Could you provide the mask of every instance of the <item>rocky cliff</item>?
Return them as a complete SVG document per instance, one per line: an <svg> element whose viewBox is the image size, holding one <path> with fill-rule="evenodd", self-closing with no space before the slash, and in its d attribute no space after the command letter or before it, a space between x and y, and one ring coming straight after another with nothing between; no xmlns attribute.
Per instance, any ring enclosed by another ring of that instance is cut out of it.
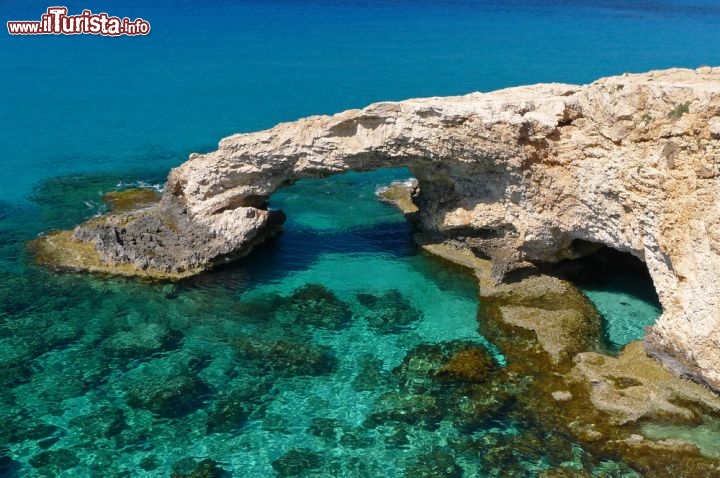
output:
<svg viewBox="0 0 720 478"><path fill-rule="evenodd" d="M221 140L217 152L191 155L188 161L170 172L162 200L156 205L89 221L69 233L50 235L36 246L47 262L63 267L157 277L183 277L247 253L252 246L278 230L283 218L280 212L267 211L266 200L275 190L303 178L406 165L418 180L419 190L414 199L423 230L441 237L468 237L477 251L493 260L497 278L534 264L576 257L598 244L633 254L646 262L665 312L646 337L646 349L677 371L720 389L720 183L720 70L707 67L696 70L678 69L606 78L585 86L544 84L462 96L379 103L331 116L313 116L257 133L235 135Z"/></svg>

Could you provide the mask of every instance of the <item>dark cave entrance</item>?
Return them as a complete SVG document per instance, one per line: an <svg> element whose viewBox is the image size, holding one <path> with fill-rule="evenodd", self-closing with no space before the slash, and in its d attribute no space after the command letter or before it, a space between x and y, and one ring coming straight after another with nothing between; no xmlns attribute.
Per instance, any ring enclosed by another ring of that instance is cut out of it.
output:
<svg viewBox="0 0 720 478"><path fill-rule="evenodd" d="M642 339L646 328L654 323L663 311L651 277L645 263L631 254L593 243L577 240L576 249L597 250L581 258L563 261L548 267L547 272L571 281L582 291L595 306L602 317L605 340L609 351L617 352L629 342Z"/></svg>

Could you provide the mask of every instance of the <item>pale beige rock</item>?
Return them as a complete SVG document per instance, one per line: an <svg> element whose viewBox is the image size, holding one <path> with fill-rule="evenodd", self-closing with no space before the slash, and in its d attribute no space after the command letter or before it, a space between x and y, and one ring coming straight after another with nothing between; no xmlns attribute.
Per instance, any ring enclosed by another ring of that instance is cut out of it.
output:
<svg viewBox="0 0 720 478"><path fill-rule="evenodd" d="M544 310L532 307L514 306L502 306L500 311L505 322L535 332L539 343L550 356L553 363L558 363L561 359L570 357L581 348L572 346L577 342L578 333L583 331L584 319L582 311L574 309Z"/></svg>
<svg viewBox="0 0 720 478"><path fill-rule="evenodd" d="M615 423L622 424L629 422L635 422L643 418L671 417L689 421L700 419L694 412L683 405L688 403L701 404L703 409L710 410L714 413L720 412L720 398L701 385L689 382L672 374L656 362L645 355L640 342L633 342L627 346L618 357L611 357L592 352L579 353L575 358L576 365L569 376L589 385L591 403L598 409L606 412Z"/></svg>
<svg viewBox="0 0 720 478"><path fill-rule="evenodd" d="M255 133L234 135L222 140L217 151L192 157L170 173L160 208L180 212L204 231L203 235L229 247L214 247L208 255L220 253L229 256L263 230L264 216L250 213L275 190L300 178L325 176L345 171L407 165L419 182L419 218L425 229L450 236L458 230L494 231L504 251L497 256L508 261L555 261L577 255L572 242L580 239L626 251L646 261L664 311L645 343L648 349L677 371L720 388L720 207L718 118L720 114L720 68L704 68L697 70L676 69L601 79L587 86L544 84L455 97L415 99L395 103L385 102L331 116L314 116ZM182 267L189 269L216 263L199 248ZM134 257L138 254L116 252L113 257ZM131 247L133 241L125 239L123 247Z"/></svg>
<svg viewBox="0 0 720 478"><path fill-rule="evenodd" d="M551 395L554 400L562 402L570 400L573 398L572 393L568 391L554 391Z"/></svg>

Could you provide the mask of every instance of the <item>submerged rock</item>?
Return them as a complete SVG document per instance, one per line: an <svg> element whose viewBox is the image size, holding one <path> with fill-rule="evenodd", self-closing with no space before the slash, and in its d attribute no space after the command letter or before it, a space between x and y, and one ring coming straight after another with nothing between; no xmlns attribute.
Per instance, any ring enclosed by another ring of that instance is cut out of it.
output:
<svg viewBox="0 0 720 478"><path fill-rule="evenodd" d="M420 320L422 315L399 290L392 290L377 296L369 294L357 294L358 302L370 310L366 317L369 327L382 334L399 333L407 329L409 325Z"/></svg>
<svg viewBox="0 0 720 478"><path fill-rule="evenodd" d="M215 461L211 459L205 459L198 461L191 458L187 458L176 462L173 466L172 478L228 478L232 475L227 472Z"/></svg>
<svg viewBox="0 0 720 478"><path fill-rule="evenodd" d="M129 372L123 384L128 404L133 407L146 409L162 417L173 418L181 417L193 412L204 405L204 401L210 390L206 384L198 378L196 372L180 357L171 356L145 362Z"/></svg>
<svg viewBox="0 0 720 478"><path fill-rule="evenodd" d="M414 463L407 467L405 473L405 477L410 478L460 478L464 476L463 470L456 462L452 455L442 448L438 447L433 447L431 451L418 457Z"/></svg>
<svg viewBox="0 0 720 478"><path fill-rule="evenodd" d="M103 196L103 200L111 206L113 212L124 212L152 205L160 201L161 195L152 189L142 188L134 188L120 191L112 191L107 193Z"/></svg>
<svg viewBox="0 0 720 478"><path fill-rule="evenodd" d="M130 358L137 358L153 354L157 352L173 350L179 346L183 337L180 332L170 330L163 324L148 322L143 322L129 331L124 331L118 332L103 342L103 349L105 353L111 356Z"/></svg>
<svg viewBox="0 0 720 478"><path fill-rule="evenodd" d="M421 344L408 352L400 365L391 372L398 380L401 388L411 391L419 392L440 390L442 383L482 382L488 379L498 368L494 360L484 348L476 343L460 341L435 344Z"/></svg>
<svg viewBox="0 0 720 478"><path fill-rule="evenodd" d="M288 307L296 324L334 330L339 329L349 324L353 315L348 304L339 299L334 293L324 286L317 284L308 284L296 290L289 299Z"/></svg>
<svg viewBox="0 0 720 478"><path fill-rule="evenodd" d="M435 430L445 415L439 399L429 394L417 394L398 392L389 392L379 398L374 412L368 415L362 425L367 428L374 428L393 422L421 427L430 430Z"/></svg>
<svg viewBox="0 0 720 478"><path fill-rule="evenodd" d="M94 440L113 437L122 431L127 425L124 410L117 408L104 406L95 411L88 414L78 416L72 419L69 424L73 430L77 430L89 440Z"/></svg>
<svg viewBox="0 0 720 478"><path fill-rule="evenodd" d="M365 448L370 446L374 443L374 438L368 435L367 430L361 429L354 429L348 423L338 419L326 418L321 417L312 419L307 431L313 435L323 439L329 446L335 447L339 445L343 447L352 448Z"/></svg>
<svg viewBox="0 0 720 478"><path fill-rule="evenodd" d="M79 458L70 450L62 448L57 450L44 451L30 458L29 462L32 467L44 473L50 473L52 477L70 468L77 466L80 462Z"/></svg>
<svg viewBox="0 0 720 478"><path fill-rule="evenodd" d="M208 411L206 430L208 434L213 433L231 433L239 431L257 408L272 398L270 392L273 384L270 379L264 377L254 380L246 380L216 397L212 409Z"/></svg>
<svg viewBox="0 0 720 478"><path fill-rule="evenodd" d="M487 380L488 372L493 370L496 366L494 362L485 349L473 348L475 349L461 350L456 353L436 372L435 377L442 381L481 382Z"/></svg>
<svg viewBox="0 0 720 478"><path fill-rule="evenodd" d="M347 428L347 424L341 420L329 418L313 418L307 431L311 434L332 443L336 443L343 434L345 429Z"/></svg>
<svg viewBox="0 0 720 478"><path fill-rule="evenodd" d="M272 462L272 467L277 473L279 477L307 476L309 473L322 467L325 462L320 454L304 448L297 448L289 451Z"/></svg>
<svg viewBox="0 0 720 478"><path fill-rule="evenodd" d="M310 375L308 376L321 375L333 371L338 363L333 351L330 347L279 340L266 340L251 338L239 338L232 341L238 357L251 362L257 366L260 371L271 372L279 376Z"/></svg>
<svg viewBox="0 0 720 478"><path fill-rule="evenodd" d="M462 432L468 434L485 429L495 420L502 420L517 405L516 393L520 391L520 387L515 384L506 385L498 381L493 383L480 385L474 384L460 387L453 391L444 404L450 412L448 417L456 428Z"/></svg>
<svg viewBox="0 0 720 478"><path fill-rule="evenodd" d="M576 365L570 376L588 385L591 400L594 406L609 415L610 419L619 424L638 421L643 418L661 418L690 423L700 419L698 410L707 410L720 416L720 398L702 386L679 378L674 375L646 355L640 342L634 342L626 346L617 358L605 356L595 353L583 353L578 355L575 360Z"/></svg>
<svg viewBox="0 0 720 478"><path fill-rule="evenodd" d="M358 364L360 370L352 382L352 388L359 392L376 390L388 382L388 374L383 371L383 361L372 355L366 354L359 358Z"/></svg>

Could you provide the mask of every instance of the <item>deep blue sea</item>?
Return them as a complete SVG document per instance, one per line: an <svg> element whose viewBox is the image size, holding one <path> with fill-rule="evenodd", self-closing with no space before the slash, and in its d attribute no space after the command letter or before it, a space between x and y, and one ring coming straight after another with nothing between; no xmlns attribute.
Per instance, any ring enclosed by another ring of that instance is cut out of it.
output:
<svg viewBox="0 0 720 478"><path fill-rule="evenodd" d="M290 215L284 235L249 258L227 268L178 284L157 285L44 271L33 265L25 250L25 242L50 229L69 227L106 209L101 196L108 191L141 185L161 187L168 169L183 162L191 152L213 151L222 136L261 129L309 115L331 113L377 101L468 93L538 82L586 83L603 76L679 66L720 65L720 3L715 1L621 0L216 1L63 2L74 15L83 9L148 20L153 28L147 37L15 36L0 32L0 443L0 476L163 476L188 474L205 460L238 477L293 476L502 476L503 466L462 441L512 447L514 435L533 432L524 424L500 417L467 431L457 424L451 410L459 405L430 383L419 392L407 375L417 361L479 346L501 367L506 359L477 332L478 298L473 278L419 254L403 216L374 197L377 187L410 176L405 169L346 175L322 181L304 181L273 196L271 203ZM648 286L618 276L584 289L603 315L610 344L617 347L640 337L661 311ZM33 1L0 1L1 20L37 20L51 4ZM531 475L559 463L541 451L513 453L513 464ZM604 463L591 470L599 476L632 474L619 464ZM582 468L581 450L569 443L564 466Z"/></svg>

